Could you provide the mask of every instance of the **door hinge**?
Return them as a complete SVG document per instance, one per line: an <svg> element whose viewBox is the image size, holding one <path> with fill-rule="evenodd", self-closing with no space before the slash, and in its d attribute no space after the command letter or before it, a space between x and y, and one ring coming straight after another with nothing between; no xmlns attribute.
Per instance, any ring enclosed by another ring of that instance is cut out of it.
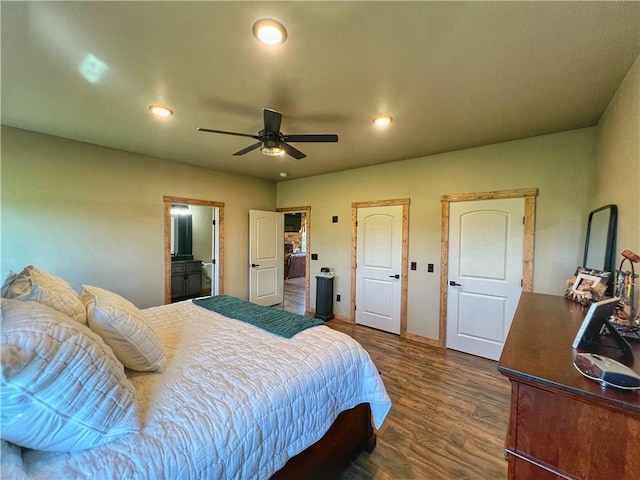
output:
<svg viewBox="0 0 640 480"><path fill-rule="evenodd" d="M216 225L216 221L214 220L212 220L212 225L216 226L214 225Z"/></svg>
<svg viewBox="0 0 640 480"><path fill-rule="evenodd" d="M522 278L520 283L521 287L523 287L523 280Z"/></svg>
<svg viewBox="0 0 640 480"><path fill-rule="evenodd" d="M212 259L212 264L216 265L214 264L216 264L216 259Z"/></svg>
<svg viewBox="0 0 640 480"><path fill-rule="evenodd" d="M357 305L354 305L354 311L358 310L357 309Z"/></svg>
<svg viewBox="0 0 640 480"><path fill-rule="evenodd" d="M523 226L526 222L526 217L523 216L523 222L522 220Z"/></svg>

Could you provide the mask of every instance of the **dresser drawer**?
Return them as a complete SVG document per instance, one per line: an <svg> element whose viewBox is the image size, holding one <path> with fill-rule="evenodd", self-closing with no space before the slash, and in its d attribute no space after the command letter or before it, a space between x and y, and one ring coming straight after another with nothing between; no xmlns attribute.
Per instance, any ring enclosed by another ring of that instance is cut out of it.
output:
<svg viewBox="0 0 640 480"><path fill-rule="evenodd" d="M201 262L190 262L192 263L187 263L185 264L186 268L186 273L193 273L200 272L202 268L202 266Z"/></svg>
<svg viewBox="0 0 640 480"><path fill-rule="evenodd" d="M509 480L564 480L565 477L559 476L524 459L513 456L509 456L509 473L510 471Z"/></svg>
<svg viewBox="0 0 640 480"><path fill-rule="evenodd" d="M516 452L543 464L551 466L557 472L570 472L574 478L594 480L630 479L636 478L640 469L640 457L637 453L637 449L640 444L640 431L637 414L585 401L584 399L549 391L520 383L517 393L516 434L510 437L508 447Z"/></svg>
<svg viewBox="0 0 640 480"><path fill-rule="evenodd" d="M171 274L174 275L181 275L185 274L186 270L186 264L182 263L172 263L171 266Z"/></svg>

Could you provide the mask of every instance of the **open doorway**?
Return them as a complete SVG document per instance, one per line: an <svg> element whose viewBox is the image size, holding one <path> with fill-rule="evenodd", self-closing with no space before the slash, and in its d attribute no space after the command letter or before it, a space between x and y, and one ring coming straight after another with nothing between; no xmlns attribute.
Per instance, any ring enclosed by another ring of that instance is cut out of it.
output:
<svg viewBox="0 0 640 480"><path fill-rule="evenodd" d="M310 311L309 305L310 245L310 206L279 209L276 210L284 213L284 303L284 309L302 315Z"/></svg>
<svg viewBox="0 0 640 480"><path fill-rule="evenodd" d="M223 292L223 261L224 203L201 200L164 196L165 266L165 303L206 295L215 295Z"/></svg>

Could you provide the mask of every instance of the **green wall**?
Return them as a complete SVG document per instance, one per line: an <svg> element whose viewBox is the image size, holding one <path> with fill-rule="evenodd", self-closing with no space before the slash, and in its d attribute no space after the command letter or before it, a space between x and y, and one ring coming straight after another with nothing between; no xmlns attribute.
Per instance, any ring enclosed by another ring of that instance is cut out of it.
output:
<svg viewBox="0 0 640 480"><path fill-rule="evenodd" d="M79 291L83 283L98 286L120 293L141 308L164 304L164 251L163 196L184 197L225 203L225 292L243 298L248 298L248 209L274 210L275 206L275 183L233 175L18 129L2 126L1 203L1 270L3 279L11 269L19 271L30 263L63 278Z"/></svg>
<svg viewBox="0 0 640 480"><path fill-rule="evenodd" d="M350 304L351 204L357 202L410 197L409 230L409 261L417 261L418 269L408 274L407 332L434 339L438 337L439 307L441 195L527 188L537 188L539 192L537 199L534 277L534 291L543 293L564 294L564 281L573 274L581 259L595 162L596 128L588 128L363 168L337 173L277 183L278 207L311 206L311 252L319 254L319 260L310 262L312 280L324 265L336 270L334 289L343 299L334 306L339 315L349 317ZM435 273L427 273L427 263L435 263ZM311 281L312 306L315 298L315 284ZM330 222L334 214L340 218L338 223Z"/></svg>
<svg viewBox="0 0 640 480"><path fill-rule="evenodd" d="M343 297L334 309L340 316L349 317L351 232L351 202L410 197L409 261L417 261L418 271L409 271L408 294L408 332L434 339L438 333L441 195L538 187L534 276L534 291L562 295L565 281L581 261L588 211L610 202L617 204L620 212L618 249L640 250L640 101L640 67L638 58L617 91L598 127L571 131L279 183L248 178L2 126L0 248L2 277L31 263L66 279L79 291L82 284L91 284L118 291L142 308L164 303L164 266L163 195L225 202L225 292L247 299L248 209L272 210L278 207L311 206L311 251L320 257L311 263L312 280L323 265L336 269L335 292ZM435 273L427 273L427 263L435 263ZM315 297L315 283L311 281L311 306ZM335 214L340 222L330 221Z"/></svg>
<svg viewBox="0 0 640 480"><path fill-rule="evenodd" d="M597 158L594 192L590 202L591 210L610 203L618 206L618 229L616 261L616 268L622 258L619 254L624 250L628 249L640 254L640 57L638 57L623 80L598 125ZM640 283L636 280L636 307L640 307ZM628 264L623 270L629 270Z"/></svg>

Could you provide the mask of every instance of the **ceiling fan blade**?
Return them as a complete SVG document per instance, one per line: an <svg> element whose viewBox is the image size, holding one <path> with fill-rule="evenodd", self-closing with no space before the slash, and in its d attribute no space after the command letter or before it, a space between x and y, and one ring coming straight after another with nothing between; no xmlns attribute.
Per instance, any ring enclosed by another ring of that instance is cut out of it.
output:
<svg viewBox="0 0 640 480"><path fill-rule="evenodd" d="M293 157L298 160L306 157L306 155L302 152L284 142L280 142L280 147L289 155Z"/></svg>
<svg viewBox="0 0 640 480"><path fill-rule="evenodd" d="M257 142L259 143L253 144L233 154L234 156L238 156L243 155L258 148L262 145L262 142Z"/></svg>
<svg viewBox="0 0 640 480"><path fill-rule="evenodd" d="M197 130L198 131L213 133L232 135L246 137L253 138L258 140L260 139L257 135L248 134L233 132L218 130L204 128L198 127Z"/></svg>
<svg viewBox="0 0 640 480"><path fill-rule="evenodd" d="M297 135L283 135L282 140L289 142L338 142L338 135L334 134L299 134Z"/></svg>
<svg viewBox="0 0 640 480"><path fill-rule="evenodd" d="M277 134L280 132L280 128L282 119L282 114L278 112L266 108L263 109L265 132L271 132Z"/></svg>

